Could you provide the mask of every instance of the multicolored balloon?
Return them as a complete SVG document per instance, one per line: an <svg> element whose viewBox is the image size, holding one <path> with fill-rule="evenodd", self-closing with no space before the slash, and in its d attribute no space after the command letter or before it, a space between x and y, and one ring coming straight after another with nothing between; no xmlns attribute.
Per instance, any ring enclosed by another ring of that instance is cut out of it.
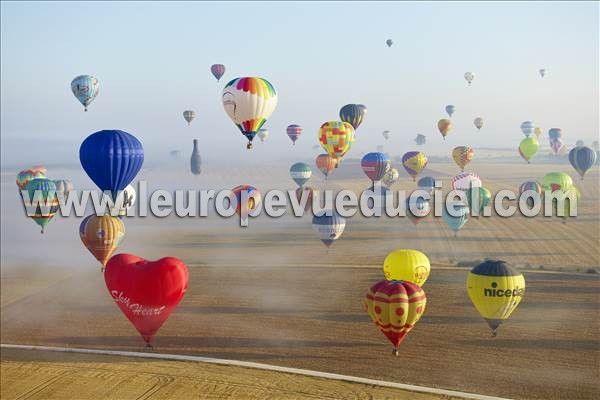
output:
<svg viewBox="0 0 600 400"><path fill-rule="evenodd" d="M23 197L23 201L28 215L35 223L41 227L41 232L43 235L45 227L54 217L60 206L54 181L46 178L36 178L29 181L25 188L28 194L29 199Z"/></svg>
<svg viewBox="0 0 600 400"><path fill-rule="evenodd" d="M465 80L467 81L470 86L472 82L473 81L475 76L474 73L470 72L466 72L464 75Z"/></svg>
<svg viewBox="0 0 600 400"><path fill-rule="evenodd" d="M367 110L364 105L356 104L347 104L341 108L339 112L340 120L348 123L352 125L355 130L360 126L366 116Z"/></svg>
<svg viewBox="0 0 600 400"><path fill-rule="evenodd" d="M390 187L399 180L399 173L397 169L395 168L390 168L385 174L382 179L383 184L387 186L388 187Z"/></svg>
<svg viewBox="0 0 600 400"><path fill-rule="evenodd" d="M519 193L520 195L527 191L532 191L540 195L542 194L542 189L541 185L537 182L535 181L524 181L519 187Z"/></svg>
<svg viewBox="0 0 600 400"><path fill-rule="evenodd" d="M572 149L569 153L569 160L574 169L578 172L582 180L584 179L584 175L590 168L596 164L597 154L594 150L589 147L585 146L581 146Z"/></svg>
<svg viewBox="0 0 600 400"><path fill-rule="evenodd" d="M309 180L312 174L312 170L308 164L303 162L299 162L292 165L290 169L290 175L296 184L301 187Z"/></svg>
<svg viewBox="0 0 600 400"><path fill-rule="evenodd" d="M119 192L131 183L141 168L144 160L144 151L141 142L134 136L126 132L118 130L103 130L92 134L85 139L81 145L79 153L81 165L93 182L103 191L110 191L114 200Z"/></svg>
<svg viewBox="0 0 600 400"><path fill-rule="evenodd" d="M561 191L565 192L569 190L573 186L573 182L571 177L567 174L562 172L550 172L543 177L541 181L541 187L544 192L548 191L552 192L557 191Z"/></svg>
<svg viewBox="0 0 600 400"><path fill-rule="evenodd" d="M295 146L295 143L298 139L302 132L302 127L298 125L294 124L287 126L287 134L288 136L292 141Z"/></svg>
<svg viewBox="0 0 600 400"><path fill-rule="evenodd" d="M333 243L336 240L341 236L345 228L345 219L334 210L325 210L313 216L312 223L313 227L317 232L319 239L329 248Z"/></svg>
<svg viewBox="0 0 600 400"><path fill-rule="evenodd" d="M326 179L332 171L336 168L337 164L337 160L328 154L321 154L316 157L315 163L318 168L324 175Z"/></svg>
<svg viewBox="0 0 600 400"><path fill-rule="evenodd" d="M403 249L398 249L388 254L384 261L383 270L386 280L404 281L412 283L422 287L427 280L429 276L431 268L429 259L425 254L417 250Z"/></svg>
<svg viewBox="0 0 600 400"><path fill-rule="evenodd" d="M529 138L532 133L534 132L535 128L535 124L531 121L525 121L519 126L526 138Z"/></svg>
<svg viewBox="0 0 600 400"><path fill-rule="evenodd" d="M123 223L119 218L108 215L99 216L92 214L85 218L80 225L79 232L81 240L85 246L90 252L100 263L104 267L124 237L125 233L125 227Z"/></svg>
<svg viewBox="0 0 600 400"><path fill-rule="evenodd" d="M510 317L521 301L525 293L525 279L521 273L504 261L494 260L488 260L473 268L469 273L467 279L467 292L474 306L490 327L494 338L497 334L497 329L502 322Z"/></svg>
<svg viewBox="0 0 600 400"><path fill-rule="evenodd" d="M483 118L479 117L478 117L474 119L474 124L476 128L477 128L479 132L483 126Z"/></svg>
<svg viewBox="0 0 600 400"><path fill-rule="evenodd" d="M187 121L189 127L190 124L191 125L192 120L196 117L196 115L195 111L191 110L186 110L183 112L183 116L186 121Z"/></svg>
<svg viewBox="0 0 600 400"><path fill-rule="evenodd" d="M323 149L333 158L337 160L336 167L339 165L339 161L350 149L355 140L354 129L350 123L339 121L329 121L321 125L318 134L319 141Z"/></svg>
<svg viewBox="0 0 600 400"><path fill-rule="evenodd" d="M447 105L445 108L446 113L450 116L448 117L452 117L452 116L455 111L455 106L453 105Z"/></svg>
<svg viewBox="0 0 600 400"><path fill-rule="evenodd" d="M446 136L449 134L452 129L452 122L448 119L440 119L437 125L440 132L444 139L445 141Z"/></svg>
<svg viewBox="0 0 600 400"><path fill-rule="evenodd" d="M227 114L241 132L248 140L247 149L252 149L252 141L259 130L265 123L277 106L278 97L275 88L266 80L262 78L252 77L242 77L240 78L235 78L225 85L222 96L223 105Z"/></svg>
<svg viewBox="0 0 600 400"><path fill-rule="evenodd" d="M245 184L237 186L232 189L232 194L230 198L231 205L235 208L237 214L244 218L246 217L260 206L261 200L261 194L255 187L250 185ZM245 199L242 198L242 193L246 192Z"/></svg>
<svg viewBox="0 0 600 400"><path fill-rule="evenodd" d="M378 282L370 288L365 297L365 308L372 320L381 332L386 336L393 346L393 354L397 356L399 353L398 348L406 336L413 328L424 313L427 301L425 293L422 288L415 284L407 281L389 280L383 280Z"/></svg>
<svg viewBox="0 0 600 400"><path fill-rule="evenodd" d="M370 152L363 157L361 161L361 167L366 176L373 181L377 181L381 180L391 167L390 161L387 155L383 153L379 152Z"/></svg>
<svg viewBox="0 0 600 400"><path fill-rule="evenodd" d="M87 106L95 99L99 92L99 81L95 77L88 75L80 75L73 79L71 83L71 89L74 95L78 100L84 107L84 111L88 111Z"/></svg>
<svg viewBox="0 0 600 400"><path fill-rule="evenodd" d="M427 165L428 160L424 153L417 151L411 151L404 154L402 158L402 164L405 169L409 175L413 178L413 181L416 181L416 177L420 174Z"/></svg>
<svg viewBox="0 0 600 400"><path fill-rule="evenodd" d="M35 171L31 169L27 169L21 171L17 174L16 183L19 189L20 190L24 190L29 182L34 179L46 178L45 173L40 171Z"/></svg>
<svg viewBox="0 0 600 400"><path fill-rule="evenodd" d="M454 236L456 237L458 231L468 222L469 212L469 208L467 204L462 202L450 202L442 208L442 217L444 221L448 226L448 227L454 231ZM454 209L453 213L457 215L451 215L447 208Z"/></svg>
<svg viewBox="0 0 600 400"><path fill-rule="evenodd" d="M474 150L469 146L458 146L453 149L452 154L452 158L463 172L466 165L467 166L472 160L474 156Z"/></svg>
<svg viewBox="0 0 600 400"><path fill-rule="evenodd" d="M482 187L482 182L480 178L476 173L470 172L463 172L451 178L451 186L453 190L460 190L465 192L473 187Z"/></svg>
<svg viewBox="0 0 600 400"><path fill-rule="evenodd" d="M215 64L211 66L211 72L213 75L217 80L218 81L220 81L220 78L224 75L225 71L225 66L222 64Z"/></svg>
<svg viewBox="0 0 600 400"><path fill-rule="evenodd" d="M539 141L534 137L527 137L521 141L519 147L519 153L523 159L525 159L529 165L531 159L537 154L539 147Z"/></svg>

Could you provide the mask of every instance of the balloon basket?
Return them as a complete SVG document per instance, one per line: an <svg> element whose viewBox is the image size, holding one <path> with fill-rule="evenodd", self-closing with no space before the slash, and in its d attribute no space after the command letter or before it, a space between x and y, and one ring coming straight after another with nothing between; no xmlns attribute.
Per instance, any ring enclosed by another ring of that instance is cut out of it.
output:
<svg viewBox="0 0 600 400"><path fill-rule="evenodd" d="M497 337L497 332L494 328L494 330L492 330L491 335L492 339L493 338Z"/></svg>
<svg viewBox="0 0 600 400"><path fill-rule="evenodd" d="M399 357L399 350L396 348L395 347L392 351L392 355L396 357Z"/></svg>
<svg viewBox="0 0 600 400"><path fill-rule="evenodd" d="M154 349L153 346L149 343L148 342L144 348L144 351L149 352L153 352Z"/></svg>

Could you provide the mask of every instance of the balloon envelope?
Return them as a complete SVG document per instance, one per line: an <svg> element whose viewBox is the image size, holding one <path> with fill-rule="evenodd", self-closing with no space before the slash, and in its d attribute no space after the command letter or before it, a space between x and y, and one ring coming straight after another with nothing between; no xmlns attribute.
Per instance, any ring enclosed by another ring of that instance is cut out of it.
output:
<svg viewBox="0 0 600 400"><path fill-rule="evenodd" d="M430 262L426 255L420 251L407 249L398 249L388 254L384 261L383 270L386 280L400 280L410 282L419 286L423 286L430 274Z"/></svg>
<svg viewBox="0 0 600 400"><path fill-rule="evenodd" d="M302 132L302 127L298 125L294 124L292 124L287 127L286 131L288 136L292 141L295 144Z"/></svg>
<svg viewBox="0 0 600 400"><path fill-rule="evenodd" d="M53 218L59 208L59 202L54 181L46 178L36 178L29 181L25 188L28 194L29 200L23 197L23 201L28 215L35 223L41 227L41 233L44 233L44 228Z"/></svg>
<svg viewBox="0 0 600 400"><path fill-rule="evenodd" d="M339 161L350 149L355 139L354 129L350 123L339 121L329 121L321 125L318 134L319 141L323 149L333 158Z"/></svg>
<svg viewBox="0 0 600 400"><path fill-rule="evenodd" d="M388 187L390 187L399 180L399 173L397 169L395 168L390 168L385 174L382 179L382 182Z"/></svg>
<svg viewBox="0 0 600 400"><path fill-rule="evenodd" d="M519 147L519 153L523 159L524 159L529 163L532 158L537 154L539 148L539 144L538 140L534 137L527 137L521 141Z"/></svg>
<svg viewBox="0 0 600 400"><path fill-rule="evenodd" d="M409 175L413 178L413 182L416 178L423 170L427 166L428 160L424 153L416 151L411 151L404 154L402 158L402 164L405 169Z"/></svg>
<svg viewBox="0 0 600 400"><path fill-rule="evenodd" d="M445 138L451 130L452 128L452 122L448 119L440 119L438 122L438 129L443 137L445 140Z"/></svg>
<svg viewBox="0 0 600 400"><path fill-rule="evenodd" d="M321 154L316 157L315 163L318 169L327 177L335 169L337 164L337 160L328 154Z"/></svg>
<svg viewBox="0 0 600 400"><path fill-rule="evenodd" d="M224 75L225 71L225 66L222 64L215 64L211 66L211 72L218 82L223 75Z"/></svg>
<svg viewBox="0 0 600 400"><path fill-rule="evenodd" d="M479 117L478 117L474 119L474 123L475 127L479 130L483 127L483 118Z"/></svg>
<svg viewBox="0 0 600 400"><path fill-rule="evenodd" d="M380 152L373 152L365 154L361 161L361 167L366 176L373 181L378 181L382 179L385 174L390 168L391 166L389 158L384 154Z"/></svg>
<svg viewBox="0 0 600 400"><path fill-rule="evenodd" d="M465 166L469 164L472 160L474 156L474 150L469 146L458 146L453 149L452 153L452 157L456 164L460 167L461 171L464 171Z"/></svg>
<svg viewBox="0 0 600 400"><path fill-rule="evenodd" d="M453 190L459 190L466 191L472 187L482 187L482 182L479 176L472 172L463 172L451 178L451 186Z"/></svg>
<svg viewBox="0 0 600 400"><path fill-rule="evenodd" d="M103 130L88 136L81 145L79 154L81 165L92 180L102 191L110 191L114 199L118 191L124 189L135 177L141 168L144 160L144 151L141 142L134 136L126 132L118 130Z"/></svg>
<svg viewBox="0 0 600 400"><path fill-rule="evenodd" d="M471 84L474 79L474 73L470 72L466 72L464 75L465 80L467 81L469 85Z"/></svg>
<svg viewBox="0 0 600 400"><path fill-rule="evenodd" d="M347 104L340 109L339 114L341 121L349 123L356 129L360 126L364 119L366 115L367 110L365 106L358 104Z"/></svg>
<svg viewBox="0 0 600 400"><path fill-rule="evenodd" d="M455 111L455 106L453 105L447 105L445 108L445 110L450 117L452 117L452 116Z"/></svg>
<svg viewBox="0 0 600 400"><path fill-rule="evenodd" d="M247 216L261 205L261 193L253 186L245 184L243 185L239 185L232 189L232 193L230 200L232 205L235 209L237 214L243 217Z"/></svg>
<svg viewBox="0 0 600 400"><path fill-rule="evenodd" d="M442 217L444 221L448 226L451 229L456 233L466 224L468 220L469 208L466 203L458 202L448 202L442 209ZM452 212L456 215L451 215L450 212ZM450 211L453 209L455 211Z"/></svg>
<svg viewBox="0 0 600 400"><path fill-rule="evenodd" d="M92 214L84 219L80 225L79 231L81 240L85 246L96 259L104 266L112 255L122 240L125 234L125 227L123 223L119 218L108 215L99 216Z"/></svg>
<svg viewBox="0 0 600 400"><path fill-rule="evenodd" d="M261 143L265 141L264 140L268 138L269 134L269 133L268 129L264 128L261 128L258 132L258 136L261 141Z"/></svg>
<svg viewBox="0 0 600 400"><path fill-rule="evenodd" d="M71 83L71 89L74 95L80 103L84 106L84 110L87 111L87 108L91 102L95 99L99 92L99 81L95 77L88 75L80 75L73 79Z"/></svg>
<svg viewBox="0 0 600 400"><path fill-rule="evenodd" d="M299 162L292 165L290 169L290 175L296 184L301 187L309 180L312 174L312 170L308 164L303 162Z"/></svg>
<svg viewBox="0 0 600 400"><path fill-rule="evenodd" d="M190 125L192 120L196 117L196 113L192 110L187 110L183 112L183 116L186 121L187 121L188 125Z"/></svg>
<svg viewBox="0 0 600 400"><path fill-rule="evenodd" d="M590 168L596 164L597 154L594 150L589 147L585 146L581 146L572 149L569 153L569 160L574 169L578 172L582 180L585 174Z"/></svg>
<svg viewBox="0 0 600 400"><path fill-rule="evenodd" d="M320 240L328 247L332 245L334 241L338 239L344 231L346 222L344 218L338 214L335 210L329 210L329 216L326 210L325 210L313 216L312 223L313 227L316 231Z"/></svg>

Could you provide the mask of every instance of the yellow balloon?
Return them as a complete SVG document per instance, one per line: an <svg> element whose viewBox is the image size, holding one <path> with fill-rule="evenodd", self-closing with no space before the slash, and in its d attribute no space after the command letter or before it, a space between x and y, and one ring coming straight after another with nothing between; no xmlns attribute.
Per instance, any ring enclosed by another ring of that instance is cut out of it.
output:
<svg viewBox="0 0 600 400"><path fill-rule="evenodd" d="M533 158L538 151L539 147L539 143L537 139L533 137L527 137L520 142L519 149L520 154L527 162L529 164L531 159Z"/></svg>
<svg viewBox="0 0 600 400"><path fill-rule="evenodd" d="M355 134L353 126L347 122L337 121L330 121L323 124L319 129L318 136L319 141L324 150L333 158L337 160L341 159L350 149L355 139Z"/></svg>
<svg viewBox="0 0 600 400"><path fill-rule="evenodd" d="M464 171L465 166L471 162L474 156L474 150L469 146L458 146L453 149L452 154L453 159L457 165L461 168L461 171Z"/></svg>
<svg viewBox="0 0 600 400"><path fill-rule="evenodd" d="M440 119L438 122L438 128L444 139L445 141L445 138L452 128L452 122L448 119Z"/></svg>
<svg viewBox="0 0 600 400"><path fill-rule="evenodd" d="M428 278L430 273L430 262L427 256L420 251L407 249L398 249L388 254L384 261L383 268L384 275L387 280L398 280L407 281L422 286Z"/></svg>
<svg viewBox="0 0 600 400"><path fill-rule="evenodd" d="M525 280L522 274L504 261L488 260L478 265L469 272L467 280L467 289L469 297L477 310L481 315L485 319L492 331L492 335L496 337L496 331L499 325L511 315L523 298L525 291Z"/></svg>
<svg viewBox="0 0 600 400"><path fill-rule="evenodd" d="M93 214L84 219L80 225L80 237L83 243L96 259L104 266L113 254L125 235L125 228L124 224L119 218L108 215L97 216Z"/></svg>
<svg viewBox="0 0 600 400"><path fill-rule="evenodd" d="M534 129L534 133L539 139L539 137L542 133L542 128L540 127L535 127Z"/></svg>

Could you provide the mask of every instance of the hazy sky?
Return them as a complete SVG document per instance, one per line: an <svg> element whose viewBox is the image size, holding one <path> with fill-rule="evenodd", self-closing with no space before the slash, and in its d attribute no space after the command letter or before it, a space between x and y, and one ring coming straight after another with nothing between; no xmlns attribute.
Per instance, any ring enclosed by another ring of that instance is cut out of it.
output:
<svg viewBox="0 0 600 400"><path fill-rule="evenodd" d="M599 83L599 6L597 2L427 3L324 3L213 3L167 2L98 3L2 2L2 44L2 158L3 166L38 163L77 163L79 143L89 134L102 129L123 129L137 136L144 144L148 162L159 161L173 148L191 152L191 138L199 138L203 158L251 161L271 157L302 159L315 156L316 132L323 121L338 119L338 108L347 103L362 103L368 107L367 119L357 132L358 140L350 156L373 150L384 141L380 132L387 129L393 133L385 148L393 154L415 149L414 138L418 132L428 136L427 152L439 153L460 145L516 147L521 139L520 122L530 119L544 128L561 127L568 145L581 138L588 143L598 137ZM269 80L279 92L279 105L267 124L271 137L263 144L257 139L253 152L245 149L246 141L226 115L220 101L224 83L237 76L260 76ZM86 114L70 91L70 80L79 74L92 74L100 80L100 93ZM445 116L445 104L455 104L454 129L445 143L435 128L438 119ZM293 122L304 126L304 133L294 148L285 134L285 127ZM219 84L208 71L212 63L224 63L228 70ZM199 114L189 129L180 113L189 107ZM471 121L478 116L484 117L485 127L478 134ZM472 87L468 87L463 77L465 70L477 74ZM544 67L549 73L543 80L537 72ZM389 37L395 42L390 49L384 43ZM547 146L546 132L541 143Z"/></svg>

